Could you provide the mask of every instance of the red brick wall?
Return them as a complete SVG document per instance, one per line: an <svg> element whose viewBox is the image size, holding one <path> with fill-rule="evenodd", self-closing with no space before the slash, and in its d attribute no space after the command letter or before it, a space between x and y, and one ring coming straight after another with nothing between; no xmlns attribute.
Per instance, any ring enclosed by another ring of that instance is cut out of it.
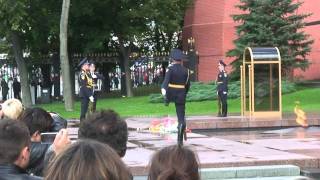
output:
<svg viewBox="0 0 320 180"><path fill-rule="evenodd" d="M315 40L314 41L314 44L312 46L312 51L308 57L310 61L311 65L309 67L306 71L296 70L295 72L295 76L302 78L307 80L320 79L320 25L316 25L312 26L307 26L304 30L307 34L311 35L311 39ZM312 13L312 15L307 18L305 22L320 21L320 9L319 2L308 0L310 1L303 1L305 2L299 10L298 12L301 13L307 14Z"/></svg>
<svg viewBox="0 0 320 180"><path fill-rule="evenodd" d="M215 80L217 73L217 63L219 59L224 59L228 65L233 59L225 57L226 52L234 47L233 45L233 41L236 37L235 30L235 21L234 23L230 15L240 13L242 12L234 7L235 4L239 3L239 0L194 0L194 6L187 10L185 18L185 24L183 30L184 48L187 49L187 39L190 37L194 37L196 42L195 47L199 54L199 81L208 81ZM310 34L315 41L312 52L308 58L310 59L312 64L306 72L297 71L294 73L298 76L302 76L306 79L320 79L320 73L319 69L320 67L319 61L320 57L320 39L319 25L305 28L306 33ZM311 21L320 20L320 6L315 6L313 1L306 1L299 11L303 13L314 13L314 15L308 18L307 21ZM228 66L228 71L231 71L231 66Z"/></svg>

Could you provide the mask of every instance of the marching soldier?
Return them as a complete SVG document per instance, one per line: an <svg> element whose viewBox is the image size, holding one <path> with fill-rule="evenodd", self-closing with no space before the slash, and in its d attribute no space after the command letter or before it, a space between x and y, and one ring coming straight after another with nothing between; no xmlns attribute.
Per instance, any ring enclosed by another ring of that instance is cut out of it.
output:
<svg viewBox="0 0 320 180"><path fill-rule="evenodd" d="M173 61L172 65L168 67L165 77L163 82L161 91L167 102L165 103L174 102L178 119L178 145L183 146L183 139L187 140L185 129L186 129L185 110L186 96L190 87L189 74L189 70L182 65L182 59L184 59L184 55L181 50L177 49L173 49L170 54L170 57Z"/></svg>
<svg viewBox="0 0 320 180"><path fill-rule="evenodd" d="M83 120L85 117L88 110L88 107L89 101L94 102L93 91L93 81L91 76L89 72L89 62L86 60L88 59L83 59L79 64L80 68L81 66L81 71L79 75L79 84L80 88L79 95L81 99L81 111L80 120Z"/></svg>
<svg viewBox="0 0 320 180"><path fill-rule="evenodd" d="M227 102L228 84L228 78L225 69L226 64L221 60L220 60L218 65L219 71L219 73L217 79L217 86L218 104L218 117L226 117L227 115Z"/></svg>
<svg viewBox="0 0 320 180"><path fill-rule="evenodd" d="M97 96L99 91L100 93L101 89L101 88L98 87L98 79L102 80L105 78L102 75L95 71L96 70L95 65L96 64L92 63L90 65L90 74L92 78L93 86L93 93L94 101L92 102L92 106L90 110L91 112L95 112L96 110Z"/></svg>

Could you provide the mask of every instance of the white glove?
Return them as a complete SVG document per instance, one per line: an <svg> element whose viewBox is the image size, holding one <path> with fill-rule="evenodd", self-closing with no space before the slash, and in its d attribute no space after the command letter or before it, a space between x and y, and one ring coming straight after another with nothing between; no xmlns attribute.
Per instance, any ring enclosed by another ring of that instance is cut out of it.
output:
<svg viewBox="0 0 320 180"><path fill-rule="evenodd" d="M92 74L92 78L96 78L98 77L94 74Z"/></svg>
<svg viewBox="0 0 320 180"><path fill-rule="evenodd" d="M162 95L165 96L166 95L166 91L163 87L161 90Z"/></svg>
<svg viewBox="0 0 320 180"><path fill-rule="evenodd" d="M227 92L225 91L223 91L223 94L227 94Z"/></svg>
<svg viewBox="0 0 320 180"><path fill-rule="evenodd" d="M94 102L94 97L92 96L90 96L89 99L91 102Z"/></svg>

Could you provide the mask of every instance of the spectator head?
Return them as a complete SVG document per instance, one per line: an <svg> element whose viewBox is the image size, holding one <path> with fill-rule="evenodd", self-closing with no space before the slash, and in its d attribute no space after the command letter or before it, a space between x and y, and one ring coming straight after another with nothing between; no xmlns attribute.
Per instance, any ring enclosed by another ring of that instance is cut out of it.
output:
<svg viewBox="0 0 320 180"><path fill-rule="evenodd" d="M60 153L54 158L52 162L49 166L46 173L45 178L47 180L66 180L64 179L73 180L85 179L96 180L100 180L104 179L109 180L127 180L132 178L130 173L120 158L112 148L105 144L96 141L90 140L79 140L71 145L66 149Z"/></svg>
<svg viewBox="0 0 320 180"><path fill-rule="evenodd" d="M150 168L148 178L148 180L172 180L200 180L199 171L198 173L199 166L196 154L191 150L185 146L180 146L175 145L169 146L164 148L157 152L155 154L151 160L150 164Z"/></svg>
<svg viewBox="0 0 320 180"><path fill-rule="evenodd" d="M114 149L119 155L121 158L125 155L127 147L128 134L127 125L125 121L121 119L117 113L112 110L102 110L89 115L86 119L81 122L79 129L79 139L93 139L108 145Z"/></svg>
<svg viewBox="0 0 320 180"><path fill-rule="evenodd" d="M40 142L41 140L41 133L46 132L50 132L53 122L53 120L50 114L46 111L41 108L27 108L22 115L20 119L20 120L26 124L29 130L31 138L31 141L36 142Z"/></svg>
<svg viewBox="0 0 320 180"><path fill-rule="evenodd" d="M28 129L22 122L9 119L6 118L0 121L0 164L14 164L25 170L29 162L30 152L29 148L30 144L30 138Z"/></svg>
<svg viewBox="0 0 320 180"><path fill-rule="evenodd" d="M17 99L8 99L1 105L2 117L6 117L10 119L16 120L20 117L23 112L23 106L21 102Z"/></svg>

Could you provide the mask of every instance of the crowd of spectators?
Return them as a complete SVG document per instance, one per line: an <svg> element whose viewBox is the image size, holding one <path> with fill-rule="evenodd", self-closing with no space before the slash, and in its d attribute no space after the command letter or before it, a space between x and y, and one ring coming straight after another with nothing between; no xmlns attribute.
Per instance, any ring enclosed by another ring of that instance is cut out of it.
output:
<svg viewBox="0 0 320 180"><path fill-rule="evenodd" d="M36 107L24 109L20 101L15 99L8 99L1 105L0 116L0 180L36 180L40 179L53 180L126 180L134 179L129 169L121 159L126 154L128 137L128 130L126 122L113 110L102 110L88 115L80 124L78 132L78 138L75 142L71 143L67 129L67 121L54 113L50 113L41 108ZM180 146L173 145L164 148L155 153L150 162L148 180L199 180L199 166L197 155L186 146ZM42 133L49 133L56 132L53 143L44 143Z"/></svg>

